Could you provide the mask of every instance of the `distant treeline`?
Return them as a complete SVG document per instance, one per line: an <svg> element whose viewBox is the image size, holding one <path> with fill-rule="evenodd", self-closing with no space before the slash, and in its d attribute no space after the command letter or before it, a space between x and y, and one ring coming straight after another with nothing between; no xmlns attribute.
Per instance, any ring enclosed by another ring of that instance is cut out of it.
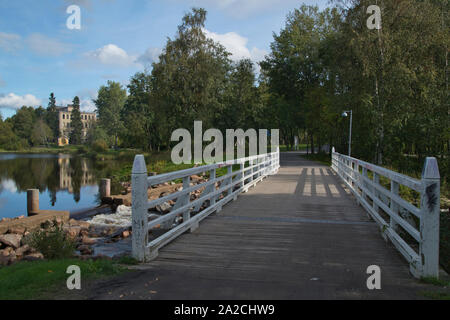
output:
<svg viewBox="0 0 450 320"><path fill-rule="evenodd" d="M11 150L17 151L25 149L31 146L46 146L57 143L60 136L58 113L55 96L51 92L48 106L45 110L42 106L36 108L24 106L18 110L15 115L3 121L0 114L0 149ZM74 109L71 115L71 126L72 130L69 138L71 144L80 144L82 141L82 133L83 125L81 120L80 105L80 101L78 97L74 97L73 104Z"/></svg>

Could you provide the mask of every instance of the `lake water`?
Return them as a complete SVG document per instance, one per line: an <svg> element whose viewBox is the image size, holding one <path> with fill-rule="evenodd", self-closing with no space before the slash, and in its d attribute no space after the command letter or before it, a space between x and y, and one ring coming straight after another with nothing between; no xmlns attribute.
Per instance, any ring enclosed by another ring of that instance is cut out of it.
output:
<svg viewBox="0 0 450 320"><path fill-rule="evenodd" d="M27 189L40 189L40 210L62 210L74 212L97 206L99 202L98 183L101 178L108 178L108 163L95 161L91 159L68 155L36 154L0 154L0 219L4 217L16 217L22 215L27 215Z"/></svg>

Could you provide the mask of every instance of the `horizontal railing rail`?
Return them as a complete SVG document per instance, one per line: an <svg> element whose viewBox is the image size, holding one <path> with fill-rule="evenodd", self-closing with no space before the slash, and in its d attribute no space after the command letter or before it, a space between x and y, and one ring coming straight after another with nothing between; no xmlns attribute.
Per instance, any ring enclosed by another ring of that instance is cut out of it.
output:
<svg viewBox="0 0 450 320"><path fill-rule="evenodd" d="M189 230L192 232L198 228L200 222L212 213L221 211L223 206L229 202L237 199L238 194L245 192L269 175L275 174L279 168L279 151L268 153L216 164L207 165L148 177L144 158L141 154L135 157L132 174L132 226L133 230L132 245L133 256L140 261L148 261L157 257L159 249L183 233ZM147 191L150 187L179 179L183 181L183 186L180 190L155 200L149 201ZM173 200L177 200L168 213L152 221L148 221L148 210ZM209 171L209 180L191 186L191 177ZM149 232L157 227L169 230L155 239L149 242ZM226 174L217 178L217 169L226 168ZM191 194L200 190L202 192L197 199L191 200ZM178 217L182 217L182 223L174 226L174 222ZM233 166L239 166L238 170L233 171Z"/></svg>
<svg viewBox="0 0 450 320"><path fill-rule="evenodd" d="M427 158L423 169L421 181L404 175L336 152L333 147L332 154L332 168L356 197L357 201L365 208L371 218L377 222L385 239L389 239L410 264L410 271L416 277L438 277L439 271L439 251L440 177L436 158ZM400 186L404 186L417 192L420 197L420 206L414 205L401 197L400 192ZM380 178L384 179L384 183L390 183L390 189L386 189L380 182Z"/></svg>

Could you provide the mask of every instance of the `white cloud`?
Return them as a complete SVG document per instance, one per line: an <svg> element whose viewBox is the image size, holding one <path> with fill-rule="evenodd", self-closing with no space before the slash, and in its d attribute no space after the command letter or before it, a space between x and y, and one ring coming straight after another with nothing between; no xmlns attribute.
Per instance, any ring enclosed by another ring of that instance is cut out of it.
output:
<svg viewBox="0 0 450 320"><path fill-rule="evenodd" d="M1 49L7 52L14 52L18 50L21 46L21 38L19 35L0 32L0 49Z"/></svg>
<svg viewBox="0 0 450 320"><path fill-rule="evenodd" d="M96 110L96 106L92 99L82 99L80 102L80 107L81 111L88 112L93 112Z"/></svg>
<svg viewBox="0 0 450 320"><path fill-rule="evenodd" d="M101 64L118 66L125 67L131 66L135 64L137 57L130 55L123 49L114 44L109 44L88 53L84 53L86 57L94 61L100 62Z"/></svg>
<svg viewBox="0 0 450 320"><path fill-rule="evenodd" d="M149 66L153 63L157 63L159 60L159 56L161 55L162 51L162 49L160 48L148 48L142 55L137 58L137 62L138 62L145 66Z"/></svg>
<svg viewBox="0 0 450 320"><path fill-rule="evenodd" d="M11 193L16 193L17 191L17 187L14 181L9 179L8 179L1 182L0 189L2 189L10 192Z"/></svg>
<svg viewBox="0 0 450 320"><path fill-rule="evenodd" d="M221 44L232 54L231 59L237 61L243 59L250 59L254 62L258 62L262 60L267 53L265 50L259 49L255 47L250 50L247 46L248 42L248 39L234 32L229 32L224 34L220 34L203 29L207 37Z"/></svg>
<svg viewBox="0 0 450 320"><path fill-rule="evenodd" d="M86 112L94 112L96 109L96 107L93 101L93 100L97 99L98 94L98 90L85 89L77 92L76 94L80 99L80 110ZM64 106L71 105L73 101L73 97L72 99L63 99L57 100L57 105L60 106Z"/></svg>
<svg viewBox="0 0 450 320"><path fill-rule="evenodd" d="M33 95L29 94L23 95L25 96L20 96L13 93L10 93L6 95L0 95L0 108L16 109L20 109L23 106L37 106L41 104L41 100L37 98Z"/></svg>
<svg viewBox="0 0 450 320"><path fill-rule="evenodd" d="M27 37L26 42L30 49L34 52L40 55L49 56L59 56L63 54L68 53L72 51L72 46L68 44L59 41L38 33L34 33Z"/></svg>

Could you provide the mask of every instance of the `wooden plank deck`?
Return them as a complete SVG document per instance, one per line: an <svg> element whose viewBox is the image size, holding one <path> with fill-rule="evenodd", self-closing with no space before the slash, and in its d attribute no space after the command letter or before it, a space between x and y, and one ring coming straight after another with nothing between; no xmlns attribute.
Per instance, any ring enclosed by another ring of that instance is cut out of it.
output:
<svg viewBox="0 0 450 320"><path fill-rule="evenodd" d="M88 298L99 299L116 299L120 297L134 299L418 299L425 298L420 293L430 287L411 278L407 264L391 245L384 241L376 225L343 186L330 168L303 159L296 153L281 154L281 167L278 174L269 178L225 207L221 213L212 215L203 221L194 233L186 233L162 249L157 259L143 266L137 271L104 283L91 290ZM367 276L366 271L369 265L380 265L382 274L381 290L369 291L366 285Z"/></svg>

